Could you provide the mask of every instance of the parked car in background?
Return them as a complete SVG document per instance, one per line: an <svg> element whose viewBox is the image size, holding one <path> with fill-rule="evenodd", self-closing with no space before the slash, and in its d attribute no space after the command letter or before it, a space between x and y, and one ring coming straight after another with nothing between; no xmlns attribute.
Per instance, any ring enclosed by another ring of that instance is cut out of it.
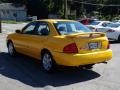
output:
<svg viewBox="0 0 120 90"><path fill-rule="evenodd" d="M106 33L106 34L109 39L116 40L120 42L120 23L110 23L112 24L108 24L106 27L98 28L97 30L98 32L102 32Z"/></svg>
<svg viewBox="0 0 120 90"><path fill-rule="evenodd" d="M88 25L86 25L88 28L95 32L96 32L98 28L105 27L112 22L109 21L94 21L92 22Z"/></svg>
<svg viewBox="0 0 120 90"><path fill-rule="evenodd" d="M85 25L88 25L94 21L95 21L99 20L97 19L85 18L87 19L76 20Z"/></svg>
<svg viewBox="0 0 120 90"><path fill-rule="evenodd" d="M49 19L46 19L42 20L34 21L25 26L22 30L16 30L16 33L15 33L8 35L7 39L7 43L8 51L11 56L15 56L17 52L30 56L37 59L41 61L42 66L45 71L50 72L56 69L56 65L73 66L83 66L87 68L92 68L93 65L97 63L101 63L111 59L112 57L112 50L110 49L108 40L105 34L104 33L96 32L92 32L86 27L77 21L67 20Z"/></svg>
<svg viewBox="0 0 120 90"><path fill-rule="evenodd" d="M113 20L115 21L111 21L114 23L120 23L120 20Z"/></svg>

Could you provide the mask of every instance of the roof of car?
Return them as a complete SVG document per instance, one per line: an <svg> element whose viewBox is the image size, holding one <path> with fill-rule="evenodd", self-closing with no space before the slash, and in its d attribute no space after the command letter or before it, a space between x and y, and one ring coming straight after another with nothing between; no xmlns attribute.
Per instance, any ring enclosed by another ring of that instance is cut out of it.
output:
<svg viewBox="0 0 120 90"><path fill-rule="evenodd" d="M94 21L97 22L111 22L109 21Z"/></svg>
<svg viewBox="0 0 120 90"><path fill-rule="evenodd" d="M64 21L70 21L74 22L74 20L61 19L41 19L36 21L42 21L51 22Z"/></svg>

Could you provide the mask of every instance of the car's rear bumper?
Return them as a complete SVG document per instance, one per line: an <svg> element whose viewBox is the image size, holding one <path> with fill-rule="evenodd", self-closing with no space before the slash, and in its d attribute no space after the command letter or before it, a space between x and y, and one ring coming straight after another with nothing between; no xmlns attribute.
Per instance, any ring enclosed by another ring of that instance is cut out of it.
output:
<svg viewBox="0 0 120 90"><path fill-rule="evenodd" d="M55 59L56 63L60 65L71 66L78 66L82 65L93 64L103 62L111 59L112 57L112 50L108 49L108 50L96 52L84 54L69 54L63 53L53 52L53 58Z"/></svg>
<svg viewBox="0 0 120 90"><path fill-rule="evenodd" d="M106 33L106 34L108 38L108 39L117 40L118 40L118 38L120 34L120 33L114 32L110 32L112 33Z"/></svg>

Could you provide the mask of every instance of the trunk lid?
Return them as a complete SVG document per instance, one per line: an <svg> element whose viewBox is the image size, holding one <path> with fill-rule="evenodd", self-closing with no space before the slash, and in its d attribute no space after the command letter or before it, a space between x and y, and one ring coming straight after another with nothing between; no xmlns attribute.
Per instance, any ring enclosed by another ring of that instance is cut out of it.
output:
<svg viewBox="0 0 120 90"><path fill-rule="evenodd" d="M77 48L78 48L78 52L82 54L83 52L83 54L86 53L94 52L98 51L102 51L107 49L109 42L108 44L108 40L105 34L104 33L96 32L92 32L90 33L86 33L74 34L68 35L65 37L73 39L76 44Z"/></svg>

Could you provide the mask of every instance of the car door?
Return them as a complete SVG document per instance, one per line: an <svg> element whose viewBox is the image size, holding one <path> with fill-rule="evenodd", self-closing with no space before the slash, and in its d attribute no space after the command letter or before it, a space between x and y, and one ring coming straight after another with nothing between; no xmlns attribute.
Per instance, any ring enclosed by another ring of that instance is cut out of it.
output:
<svg viewBox="0 0 120 90"><path fill-rule="evenodd" d="M29 46L30 42L28 41L31 41L32 36L36 35L35 34L35 31L34 31L36 27L37 22L32 22L30 23L23 28L21 33L16 33L15 38L14 36L14 41L15 47L17 51L18 52L29 55L29 51L27 50L29 50Z"/></svg>
<svg viewBox="0 0 120 90"><path fill-rule="evenodd" d="M31 34L26 36L26 40L29 40L27 41L26 41L27 51L27 55L31 56L35 58L39 59L40 57L41 50L45 47L45 44L43 43L47 42L50 32L49 26L48 26L47 22L42 22L38 21L34 30L34 32L31 36ZM47 32L45 32L46 29Z"/></svg>

